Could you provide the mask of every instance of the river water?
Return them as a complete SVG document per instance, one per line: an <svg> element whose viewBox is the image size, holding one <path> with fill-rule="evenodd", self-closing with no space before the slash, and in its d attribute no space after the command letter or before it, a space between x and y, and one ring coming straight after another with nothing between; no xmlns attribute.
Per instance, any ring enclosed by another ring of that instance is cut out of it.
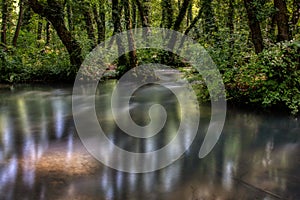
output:
<svg viewBox="0 0 300 200"><path fill-rule="evenodd" d="M292 117L266 113L257 113L229 108L224 129L218 142L211 153L203 159L198 159L198 153L210 120L210 106L201 106L201 116L198 134L188 151L170 166L154 172L142 174L125 173L106 167L91 156L82 144L77 134L72 115L72 86L37 86L24 85L13 87L0 88L0 199L59 199L142 200L168 200L261 199L300 199L300 120ZM129 151L144 152L156 150L164 146L174 137L179 121L178 103L169 91L158 86L152 85L139 89L131 103L131 114L136 123L142 125L149 123L149 118L147 110L151 101L163 104L166 108L168 113L168 127L151 140L143 139L133 139L119 130L113 120L110 110L110 92L114 85L114 80L99 85L101 92L97 93L96 102L96 108L99 122L111 140L120 147Z"/></svg>

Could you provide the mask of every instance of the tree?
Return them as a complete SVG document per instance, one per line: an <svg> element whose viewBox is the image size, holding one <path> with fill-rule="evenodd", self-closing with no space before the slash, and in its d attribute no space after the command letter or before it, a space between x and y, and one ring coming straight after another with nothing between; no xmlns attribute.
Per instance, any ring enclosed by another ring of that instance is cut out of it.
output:
<svg viewBox="0 0 300 200"><path fill-rule="evenodd" d="M132 12L132 16L131 14L132 18L132 24L133 28L136 28L137 26L137 10L135 2L134 4L133 2L131 6Z"/></svg>
<svg viewBox="0 0 300 200"><path fill-rule="evenodd" d="M196 16L191 22L189 26L187 28L184 33L185 35L189 35L187 34L195 27L196 23L200 20L202 13L203 9L201 8L199 8L198 14Z"/></svg>
<svg viewBox="0 0 300 200"><path fill-rule="evenodd" d="M286 40L289 40L289 25L288 20L287 9L286 5L285 0L274 0L274 5L277 10L276 17L278 31L277 40L278 42Z"/></svg>
<svg viewBox="0 0 300 200"><path fill-rule="evenodd" d="M51 37L51 34L50 31L51 33L50 29L51 25L50 27L50 23L51 22L47 21L45 29L46 29L46 43L45 44L46 46L49 45Z"/></svg>
<svg viewBox="0 0 300 200"><path fill-rule="evenodd" d="M98 34L97 43L99 44L105 40L105 30L106 32L105 25L105 5L106 1L104 0L100 0L99 5L99 9L98 9L97 5L93 5L93 11L95 18L95 19L97 26L97 36ZM97 11L99 10L99 12Z"/></svg>
<svg viewBox="0 0 300 200"><path fill-rule="evenodd" d="M141 23L142 21L142 27L146 29L145 30L143 33L145 37L149 34L151 33L149 21L149 12L150 8L148 4L149 4L149 1L147 0L144 1L144 4L141 3L140 0L135 0L135 2L137 6L139 12Z"/></svg>
<svg viewBox="0 0 300 200"><path fill-rule="evenodd" d="M15 48L17 46L17 42L19 35L20 30L22 25L24 13L24 4L23 0L20 0L19 3L19 14L17 23L16 28L13 39L12 43Z"/></svg>
<svg viewBox="0 0 300 200"><path fill-rule="evenodd" d="M72 32L74 31L73 14L72 6L71 4L71 0L67 0L66 3L66 10L67 20L69 31Z"/></svg>
<svg viewBox="0 0 300 200"><path fill-rule="evenodd" d="M234 5L232 0L229 0L228 18L227 27L228 25L229 33L229 37L230 35L229 42L229 60L231 60L233 54L234 38L233 40L234 28ZM230 62L229 62L230 64L232 63Z"/></svg>
<svg viewBox="0 0 300 200"><path fill-rule="evenodd" d="M192 9L193 5L193 1L191 0L191 1L188 8L187 20L186 24L188 27L193 18L193 10Z"/></svg>
<svg viewBox="0 0 300 200"><path fill-rule="evenodd" d="M260 26L260 23L257 18L256 13L257 12L256 9L254 2L256 0L244 0L244 4L246 9L248 18L248 22L251 34L252 41L254 45L255 49L255 51L257 54L261 52L264 48L262 34Z"/></svg>
<svg viewBox="0 0 300 200"><path fill-rule="evenodd" d="M300 1L298 0L294 0L293 3L293 10L291 22L291 34L292 36L296 33L297 29L297 24L299 20L300 14Z"/></svg>
<svg viewBox="0 0 300 200"><path fill-rule="evenodd" d="M40 3L36 0L28 0L28 3L34 12L38 14L43 17L45 17L50 21L57 33L59 37L69 53L70 59L71 64L76 67L79 68L82 62L83 62L83 58L81 54L81 48L79 44L75 38L74 39L72 35L65 25L63 15L63 10L61 4L54 0L47 0L47 4L42 4Z"/></svg>
<svg viewBox="0 0 300 200"><path fill-rule="evenodd" d="M87 33L89 39L91 44L91 46L90 50L93 50L91 49L95 48L97 41L96 43L95 33L93 25L93 19L91 13L90 3L83 0L82 3L83 7L82 7L84 19Z"/></svg>
<svg viewBox="0 0 300 200"><path fill-rule="evenodd" d="M179 12L178 16L177 16L173 26L173 30L178 31L180 28L180 26L186 14L190 1L191 0L184 0L182 4L182 6ZM172 34L168 44L169 49L173 49L175 45L174 41L176 41L175 38L176 40L175 32L172 33L174 34ZM170 53L167 53L168 57L170 57L169 62L171 61L172 63L174 60L174 56L170 55Z"/></svg>
<svg viewBox="0 0 300 200"><path fill-rule="evenodd" d="M184 0L182 4L182 6L179 11L179 13L174 23L173 28L176 32L177 31L180 29L180 26L185 16L191 0Z"/></svg>
<svg viewBox="0 0 300 200"><path fill-rule="evenodd" d="M164 27L170 29L172 27L173 23L173 17L174 13L172 5L172 0L161 0L162 14L161 23L161 27Z"/></svg>
<svg viewBox="0 0 300 200"><path fill-rule="evenodd" d="M117 34L122 32L121 21L120 14L122 6L119 7L119 0L112 0L112 12L113 30L113 34L115 35ZM116 44L117 42L119 56L120 56L118 60L118 64L121 66L126 66L127 63L126 56L121 54L126 51L125 50L125 49L121 39L118 35L116 37ZM113 42L115 41L111 41L111 43Z"/></svg>
<svg viewBox="0 0 300 200"><path fill-rule="evenodd" d="M41 16L38 21L37 34L37 39L38 41L42 39L42 35L43 25L43 19Z"/></svg>
<svg viewBox="0 0 300 200"><path fill-rule="evenodd" d="M136 67L138 63L137 61L136 50L135 43L132 31L132 24L130 14L130 7L129 0L123 0L124 11L125 17L125 21L127 32L128 30L127 35L129 47L132 51L129 52L129 58L130 68L132 68Z"/></svg>
<svg viewBox="0 0 300 200"><path fill-rule="evenodd" d="M11 0L2 0L2 18L1 35L1 46L3 46L6 51L7 39L7 29L9 14L9 7L11 2L9 1Z"/></svg>
<svg viewBox="0 0 300 200"><path fill-rule="evenodd" d="M204 32L208 34L211 34L217 32L217 27L215 23L215 18L212 6L212 0L203 0L202 7L203 7L204 21L205 19L204 28Z"/></svg>

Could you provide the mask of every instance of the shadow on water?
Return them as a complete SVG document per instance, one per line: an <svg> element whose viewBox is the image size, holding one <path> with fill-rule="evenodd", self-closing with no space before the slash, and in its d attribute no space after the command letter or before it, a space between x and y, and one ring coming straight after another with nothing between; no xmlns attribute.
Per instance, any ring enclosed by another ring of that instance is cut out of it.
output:
<svg viewBox="0 0 300 200"><path fill-rule="evenodd" d="M133 174L120 172L104 166L88 154L78 138L74 124L71 109L71 95L72 89L68 87L58 87L52 88L44 86L40 87L19 87L12 90L0 89L0 199L118 199L122 200L155 199L189 200L214 199L300 199L300 124L299 120L283 116L273 116L234 110L229 110L227 116L226 123L220 139L211 153L201 161L197 156L210 119L210 108L203 106L201 110L201 116L199 133L191 146L185 154L173 164L166 168L155 172L143 174ZM149 123L148 109L151 104L160 103L164 105L168 113L168 117L165 128L157 135L148 139L137 139L124 134L114 123L110 108L110 92L115 83L111 81L102 84L96 98L96 106L99 122L109 137L115 144L124 149L137 152L154 151L169 143L176 133L180 119L180 108L173 94L163 88L154 85L141 88L132 98L130 106L130 113L137 124L144 125Z"/></svg>

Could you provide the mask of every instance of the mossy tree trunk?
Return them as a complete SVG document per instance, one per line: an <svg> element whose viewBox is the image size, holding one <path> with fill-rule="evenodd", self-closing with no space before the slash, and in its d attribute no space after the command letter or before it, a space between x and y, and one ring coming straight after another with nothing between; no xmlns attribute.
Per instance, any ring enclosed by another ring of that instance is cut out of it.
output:
<svg viewBox="0 0 300 200"><path fill-rule="evenodd" d="M252 41L254 45L255 51L257 54L261 52L264 48L262 34L260 26L260 23L257 18L256 13L257 12L256 9L254 2L254 0L244 0L244 4L246 9L248 18L248 22L250 30Z"/></svg>
<svg viewBox="0 0 300 200"><path fill-rule="evenodd" d="M278 42L282 41L289 40L289 22L287 13L287 9L285 0L274 0L274 5L277 10L276 17L278 31L277 40Z"/></svg>

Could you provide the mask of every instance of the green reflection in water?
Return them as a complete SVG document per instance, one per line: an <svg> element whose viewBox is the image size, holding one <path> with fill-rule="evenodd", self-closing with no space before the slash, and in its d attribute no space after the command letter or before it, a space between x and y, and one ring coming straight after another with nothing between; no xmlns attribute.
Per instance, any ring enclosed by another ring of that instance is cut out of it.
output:
<svg viewBox="0 0 300 200"><path fill-rule="evenodd" d="M0 92L0 199L72 199L76 198L89 199L120 199L124 200L141 199L170 199L174 200L191 199L268 199L276 198L258 189L266 190L286 199L299 199L300 195L300 162L299 158L300 128L299 121L285 116L271 116L267 114L257 114L230 109L222 136L215 148L206 158L199 160L197 156L199 149L209 122L210 110L206 107L202 107L199 135L188 152L172 165L158 172L143 174L130 174L120 172L107 168L94 160L84 149L77 137L72 120L70 106L71 88L41 88L23 88L17 89L13 92ZM113 81L100 84L96 99L96 107L99 120L109 138L120 147L137 152L153 150L157 149L168 143L175 136L180 118L180 109L178 105L168 92L158 87L146 87L137 92L131 102L131 112L137 123L146 124L149 119L147 111L151 103L164 103L170 114L165 129L149 140L136 139L128 136L118 129L113 120L110 108L110 92L116 83Z"/></svg>

